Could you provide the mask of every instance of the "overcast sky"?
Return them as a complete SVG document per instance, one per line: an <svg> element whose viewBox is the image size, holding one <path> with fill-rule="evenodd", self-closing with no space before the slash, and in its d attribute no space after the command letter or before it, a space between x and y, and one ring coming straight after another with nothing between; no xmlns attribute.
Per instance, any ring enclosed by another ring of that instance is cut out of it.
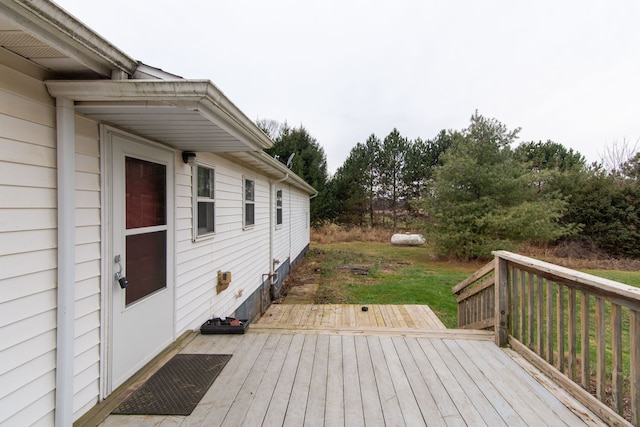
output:
<svg viewBox="0 0 640 427"><path fill-rule="evenodd" d="M273 119L294 126L303 125L325 150L330 173L342 164L352 147L374 133L383 139L395 126L404 137L430 139L443 129L463 129L476 109L484 116L496 118L511 129L521 126L520 141L554 140L585 155L589 161L599 161L607 148L625 141L634 146L640 137L640 3L636 0L612 1L414 0L320 0L316 1L284 0L111 0L107 1L57 0L58 4L133 58L188 79L209 79L251 119Z"/></svg>

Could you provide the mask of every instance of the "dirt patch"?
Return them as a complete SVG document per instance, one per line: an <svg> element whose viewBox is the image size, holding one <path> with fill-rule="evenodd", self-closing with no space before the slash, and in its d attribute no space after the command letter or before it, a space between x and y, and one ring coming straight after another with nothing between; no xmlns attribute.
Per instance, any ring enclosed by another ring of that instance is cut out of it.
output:
<svg viewBox="0 0 640 427"><path fill-rule="evenodd" d="M314 251L313 257L310 254L306 257L291 271L289 276L285 281L281 290L281 296L273 303L292 304L313 304L317 297L322 269L322 251Z"/></svg>
<svg viewBox="0 0 640 427"><path fill-rule="evenodd" d="M315 302L318 292L318 283L310 283L308 284L300 284L289 288L288 292L286 296L282 302L284 304L312 304Z"/></svg>

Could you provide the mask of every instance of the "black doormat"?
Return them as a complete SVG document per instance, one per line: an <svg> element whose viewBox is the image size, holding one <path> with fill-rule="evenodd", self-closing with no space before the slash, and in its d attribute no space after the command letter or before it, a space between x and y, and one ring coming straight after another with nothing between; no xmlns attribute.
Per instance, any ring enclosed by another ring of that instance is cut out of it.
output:
<svg viewBox="0 0 640 427"><path fill-rule="evenodd" d="M139 388L134 392L112 412L113 414L132 415L189 415L194 409L215 380L232 355L190 354L177 354L154 374Z"/></svg>

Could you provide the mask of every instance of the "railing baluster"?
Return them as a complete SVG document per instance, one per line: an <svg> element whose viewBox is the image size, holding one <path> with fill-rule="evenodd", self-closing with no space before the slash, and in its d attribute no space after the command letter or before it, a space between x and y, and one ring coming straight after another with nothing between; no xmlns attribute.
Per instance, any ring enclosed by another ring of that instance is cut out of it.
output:
<svg viewBox="0 0 640 427"><path fill-rule="evenodd" d="M520 270L519 286L520 290L519 299L519 314L520 318L519 325L519 338L523 343L525 340L525 320L526 322L525 309L526 305L525 304L526 289L525 278L525 270Z"/></svg>
<svg viewBox="0 0 640 427"><path fill-rule="evenodd" d="M554 364L553 349L554 345L553 328L553 282L547 279L546 294L547 292L546 299L547 306L546 313L547 317L546 322L546 335L547 359L548 363L552 365Z"/></svg>
<svg viewBox="0 0 640 427"><path fill-rule="evenodd" d="M495 284L496 288L495 293L495 341L497 345L502 347L507 345L509 340L508 319L511 317L509 311L509 299L508 272L507 261L500 258L495 260Z"/></svg>
<svg viewBox="0 0 640 427"><path fill-rule="evenodd" d="M590 366L589 323L589 295L582 291L581 298L581 384L585 390L589 391L590 383Z"/></svg>
<svg viewBox="0 0 640 427"><path fill-rule="evenodd" d="M576 292L574 288L570 287L568 290L568 353L569 351L568 370L569 378L574 381L576 377L576 356L577 351L576 340L576 330L577 326L576 317Z"/></svg>
<svg viewBox="0 0 640 427"><path fill-rule="evenodd" d="M520 315L518 306L519 300L519 294L518 277L517 270L514 266L511 271L511 285L512 293L511 297L512 303L511 316L513 325L511 332L515 338L520 339L519 332L520 331L519 324Z"/></svg>
<svg viewBox="0 0 640 427"><path fill-rule="evenodd" d="M528 318L527 322L528 328L528 337L527 344L530 349L533 349L534 337L534 286L533 273L529 272L528 275L528 283L527 287L528 303Z"/></svg>
<svg viewBox="0 0 640 427"><path fill-rule="evenodd" d="M612 396L614 409L620 414L622 414L623 408L623 382L622 347L622 322L621 307L616 304L612 304L611 312L612 326Z"/></svg>
<svg viewBox="0 0 640 427"><path fill-rule="evenodd" d="M539 355L543 356L544 340L543 342L544 330L544 306L543 283L543 279L541 276L537 276L537 341L537 350Z"/></svg>
<svg viewBox="0 0 640 427"><path fill-rule="evenodd" d="M606 340L605 323L605 309L604 300L598 296L596 299L596 397L602 401L605 397L606 379L606 374L605 370L606 366L606 351L605 344Z"/></svg>
<svg viewBox="0 0 640 427"><path fill-rule="evenodd" d="M640 313L634 310L630 310L630 389L631 411L631 421L634 426L640 426Z"/></svg>
<svg viewBox="0 0 640 427"><path fill-rule="evenodd" d="M557 299L556 303L557 307L557 339L558 357L557 366L559 371L564 372L564 364L565 366L564 357L565 338L564 317L564 286L557 282Z"/></svg>

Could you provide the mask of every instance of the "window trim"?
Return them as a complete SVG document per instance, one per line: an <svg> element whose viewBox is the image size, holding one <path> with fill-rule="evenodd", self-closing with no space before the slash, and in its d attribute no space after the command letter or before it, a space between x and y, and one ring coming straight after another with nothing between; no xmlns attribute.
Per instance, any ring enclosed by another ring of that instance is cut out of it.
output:
<svg viewBox="0 0 640 427"><path fill-rule="evenodd" d="M200 241L213 238L216 233L216 175L215 166L198 160L192 167L192 242ZM202 234L199 234L198 213L198 207L199 203L211 203L213 206L213 231ZM204 197L198 196L198 169L199 167L211 170L213 173L213 198Z"/></svg>
<svg viewBox="0 0 640 427"><path fill-rule="evenodd" d="M278 229L283 227L284 221L284 192L282 188L275 187L275 228ZM280 193L280 198L278 198L278 193ZM277 216L279 212L280 216ZM278 207L278 202L280 204ZM280 219L280 222L277 220Z"/></svg>
<svg viewBox="0 0 640 427"><path fill-rule="evenodd" d="M243 230L255 228L256 212L256 181L254 178L243 175L242 180L242 206ZM251 224L247 224L247 218L246 211L249 204L253 206L253 221ZM248 200L246 197L247 191L247 181L252 182L253 186L253 200Z"/></svg>

